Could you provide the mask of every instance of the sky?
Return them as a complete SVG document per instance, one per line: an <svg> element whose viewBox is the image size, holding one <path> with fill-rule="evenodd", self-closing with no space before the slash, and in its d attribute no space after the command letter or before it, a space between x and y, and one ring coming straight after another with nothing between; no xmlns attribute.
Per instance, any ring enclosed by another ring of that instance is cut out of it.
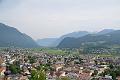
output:
<svg viewBox="0 0 120 80"><path fill-rule="evenodd" d="M120 29L120 0L0 0L0 23L3 23L11 26L16 28L20 31L27 34L36 40L37 39L47 38L54 37L58 37L64 34L76 31L88 31L92 32L95 31L99 31L103 29Z"/></svg>

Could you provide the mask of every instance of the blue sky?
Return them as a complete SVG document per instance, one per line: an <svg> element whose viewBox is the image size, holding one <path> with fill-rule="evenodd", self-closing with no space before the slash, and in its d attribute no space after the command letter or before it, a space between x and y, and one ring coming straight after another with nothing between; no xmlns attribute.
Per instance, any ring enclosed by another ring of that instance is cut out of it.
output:
<svg viewBox="0 0 120 80"><path fill-rule="evenodd" d="M120 0L0 0L0 22L7 24L16 28L22 32L27 34L34 38L34 39L50 37L58 37L64 34L75 31L85 31L83 30L92 31L99 31L106 28L120 29Z"/></svg>

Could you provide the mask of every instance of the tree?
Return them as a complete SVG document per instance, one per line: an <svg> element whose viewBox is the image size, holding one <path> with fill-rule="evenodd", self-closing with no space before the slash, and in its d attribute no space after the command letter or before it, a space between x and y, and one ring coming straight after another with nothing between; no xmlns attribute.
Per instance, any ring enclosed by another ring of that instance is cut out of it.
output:
<svg viewBox="0 0 120 80"><path fill-rule="evenodd" d="M93 71L95 72L91 75L94 76L98 74L98 71L96 70Z"/></svg>
<svg viewBox="0 0 120 80"><path fill-rule="evenodd" d="M29 62L32 64L36 62L35 57L28 56Z"/></svg>
<svg viewBox="0 0 120 80"><path fill-rule="evenodd" d="M116 76L117 77L115 72L111 72L110 75L111 75L113 80L116 80Z"/></svg>
<svg viewBox="0 0 120 80"><path fill-rule="evenodd" d="M90 80L99 80L97 78L93 78Z"/></svg>
<svg viewBox="0 0 120 80"><path fill-rule="evenodd" d="M11 73L15 74L20 73L20 67L14 64L10 64L9 67L9 71L10 69Z"/></svg>
<svg viewBox="0 0 120 80"><path fill-rule="evenodd" d="M98 64L98 62L96 60L94 61L97 66Z"/></svg>
<svg viewBox="0 0 120 80"><path fill-rule="evenodd" d="M114 67L111 63L109 66L110 69L113 69Z"/></svg>
<svg viewBox="0 0 120 80"><path fill-rule="evenodd" d="M71 80L67 77L63 77L59 80Z"/></svg>
<svg viewBox="0 0 120 80"><path fill-rule="evenodd" d="M46 75L44 70L42 69L38 71L32 70L31 72L31 76L30 80L46 80Z"/></svg>

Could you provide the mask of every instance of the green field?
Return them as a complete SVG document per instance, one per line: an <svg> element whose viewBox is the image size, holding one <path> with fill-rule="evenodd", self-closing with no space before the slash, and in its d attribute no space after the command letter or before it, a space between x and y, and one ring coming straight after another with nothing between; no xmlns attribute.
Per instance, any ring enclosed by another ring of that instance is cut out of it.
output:
<svg viewBox="0 0 120 80"><path fill-rule="evenodd" d="M54 54L63 55L65 54L65 51L58 49L56 49L52 48L54 49L50 48L35 48L30 50L33 52L42 52L50 54Z"/></svg>

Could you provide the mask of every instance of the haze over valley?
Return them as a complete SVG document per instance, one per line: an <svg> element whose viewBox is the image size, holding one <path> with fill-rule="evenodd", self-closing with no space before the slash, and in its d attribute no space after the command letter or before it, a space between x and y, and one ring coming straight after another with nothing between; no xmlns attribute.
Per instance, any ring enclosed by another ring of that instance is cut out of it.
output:
<svg viewBox="0 0 120 80"><path fill-rule="evenodd" d="M0 34L1 32L0 38L1 36L0 40L1 44L0 42L0 47L8 47L12 46L17 47L24 47L22 48L27 47L25 48L34 47L50 47L67 48L80 48L80 44L82 47L82 44L89 44L90 42L90 45L93 43L97 45L98 43L99 45L106 44L113 44L111 45L119 44L120 42L119 36L118 35L120 34L120 30L108 29L101 30L100 32L93 32L83 31L73 32L66 34L60 36L62 37L56 38L51 38L39 39L36 41L27 35L18 31L17 29L9 26L2 23L0 23Z"/></svg>
<svg viewBox="0 0 120 80"><path fill-rule="evenodd" d="M0 0L0 80L120 80L120 0Z"/></svg>

